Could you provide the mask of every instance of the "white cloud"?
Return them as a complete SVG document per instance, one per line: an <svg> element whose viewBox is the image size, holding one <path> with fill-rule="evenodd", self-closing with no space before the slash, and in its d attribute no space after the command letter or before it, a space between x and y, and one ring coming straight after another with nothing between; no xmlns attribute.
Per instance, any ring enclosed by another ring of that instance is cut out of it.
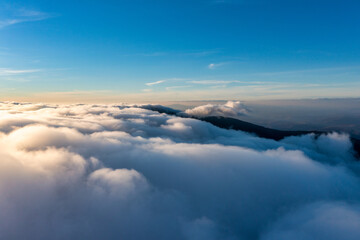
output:
<svg viewBox="0 0 360 240"><path fill-rule="evenodd" d="M170 79L165 79L153 82L146 83L145 85L149 86L150 87L152 86L161 84L167 82L177 82L187 80L183 78L168 78Z"/></svg>
<svg viewBox="0 0 360 240"><path fill-rule="evenodd" d="M242 116L248 113L247 109L241 102L237 101L228 101L227 103L218 105L219 104L209 104L196 107L192 109L186 109L185 113L191 116L203 117L212 116L219 116L236 118L240 116Z"/></svg>
<svg viewBox="0 0 360 240"><path fill-rule="evenodd" d="M7 9L8 14L0 19L0 29L3 28L7 27L11 25L27 22L31 22L44 20L53 17L52 15L39 11L29 9L21 8L19 9Z"/></svg>
<svg viewBox="0 0 360 240"><path fill-rule="evenodd" d="M30 73L34 73L39 72L42 70L40 69L14 69L4 68L0 68L0 76L1 76L18 75Z"/></svg>
<svg viewBox="0 0 360 240"><path fill-rule="evenodd" d="M4 101L0 106L0 239L170 239L180 240L225 239L293 239L285 236L299 237L306 233L306 239L358 239L360 235L359 207L360 193L359 164L351 154L348 136L343 134L333 134L317 137L310 135L289 138L279 142L261 138L239 131L220 129L208 123L189 118L181 118L139 108L133 105L86 105L82 104L62 105L26 104ZM234 102L225 105L233 109L238 103Z"/></svg>
<svg viewBox="0 0 360 240"><path fill-rule="evenodd" d="M159 81L147 83L144 85L150 86L157 85L165 82L165 80L159 80Z"/></svg>
<svg viewBox="0 0 360 240"><path fill-rule="evenodd" d="M208 65L208 68L212 70L224 65L226 63L212 63Z"/></svg>

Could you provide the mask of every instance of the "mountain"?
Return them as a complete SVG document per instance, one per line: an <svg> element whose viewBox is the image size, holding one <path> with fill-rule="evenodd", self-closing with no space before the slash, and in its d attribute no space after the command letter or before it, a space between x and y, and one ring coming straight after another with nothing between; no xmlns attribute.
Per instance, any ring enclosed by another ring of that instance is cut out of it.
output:
<svg viewBox="0 0 360 240"><path fill-rule="evenodd" d="M179 110L174 109L160 105L143 105L138 107L140 107L145 109L167 114L170 115L174 115L179 117L192 118L207 122L212 124L220 128L237 130L255 134L260 137L264 138L271 139L278 141L286 137L293 136L298 136L313 133L318 137L319 135L329 133L324 131L287 131L268 128L258 125L247 122L237 119L226 117L217 116L199 117L191 116ZM354 155L360 160L360 139L351 136L350 139L353 145L354 151Z"/></svg>
<svg viewBox="0 0 360 240"><path fill-rule="evenodd" d="M216 116L210 116L208 117L195 118L203 121L208 122L218 127L226 129L230 129L243 131L255 134L260 137L270 139L277 140L277 141L290 136L298 136L312 133L318 136L321 134L325 134L328 132L318 131L287 131L272 129L261 126L247 122L232 118ZM355 151L355 156L360 159L360 140L351 136L351 140Z"/></svg>

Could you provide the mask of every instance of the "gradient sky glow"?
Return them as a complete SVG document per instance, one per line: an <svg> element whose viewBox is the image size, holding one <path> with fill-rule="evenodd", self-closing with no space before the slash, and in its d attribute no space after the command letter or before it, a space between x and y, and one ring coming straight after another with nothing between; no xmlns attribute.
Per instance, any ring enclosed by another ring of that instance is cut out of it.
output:
<svg viewBox="0 0 360 240"><path fill-rule="evenodd" d="M0 100L69 101L161 101L170 100L261 99L342 97L360 97L360 4L358 0L317 1L303 0L222 0L166 1L124 0L118 1L82 0L77 1L17 0L0 2Z"/></svg>

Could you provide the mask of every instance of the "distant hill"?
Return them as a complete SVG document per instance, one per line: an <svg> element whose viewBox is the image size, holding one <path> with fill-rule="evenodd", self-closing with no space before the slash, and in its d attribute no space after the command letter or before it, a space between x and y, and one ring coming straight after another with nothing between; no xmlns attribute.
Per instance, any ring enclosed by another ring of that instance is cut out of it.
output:
<svg viewBox="0 0 360 240"><path fill-rule="evenodd" d="M190 116L184 113L179 110L177 110L159 105L144 105L139 107L146 109L159 112L160 113L165 113L169 115L175 115L179 117L192 118L207 122L212 124L220 128L238 130L246 132L255 134L260 137L264 138L271 139L278 141L286 137L293 136L298 136L312 133L317 136L328 133L324 131L287 131L268 128L258 125L247 122L237 119L226 117L217 116L199 117ZM352 136L350 139L352 141L355 152L355 156L360 160L360 139L356 138Z"/></svg>
<svg viewBox="0 0 360 240"><path fill-rule="evenodd" d="M318 136L321 134L325 134L328 132L318 131L287 131L272 129L261 126L247 122L232 118L216 116L208 116L210 117L195 118L203 121L208 122L218 127L226 129L230 129L243 131L255 134L260 137L265 138L276 140L280 140L286 137L293 136L298 136L306 134L314 133ZM356 157L360 159L360 140L356 138L350 137L354 147Z"/></svg>

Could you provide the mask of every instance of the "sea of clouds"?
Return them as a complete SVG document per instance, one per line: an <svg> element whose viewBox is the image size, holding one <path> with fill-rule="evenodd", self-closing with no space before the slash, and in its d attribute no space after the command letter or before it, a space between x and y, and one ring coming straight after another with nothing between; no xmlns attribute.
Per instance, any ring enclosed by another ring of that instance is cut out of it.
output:
<svg viewBox="0 0 360 240"><path fill-rule="evenodd" d="M261 138L244 132L221 129L202 121L163 114L133 105L51 105L5 102L0 104L0 239L28 239L32 240L53 239L125 239L220 240L301 240L360 239L360 166L353 154L351 142L348 135L335 133L320 136L310 135L286 138L279 142Z"/></svg>

